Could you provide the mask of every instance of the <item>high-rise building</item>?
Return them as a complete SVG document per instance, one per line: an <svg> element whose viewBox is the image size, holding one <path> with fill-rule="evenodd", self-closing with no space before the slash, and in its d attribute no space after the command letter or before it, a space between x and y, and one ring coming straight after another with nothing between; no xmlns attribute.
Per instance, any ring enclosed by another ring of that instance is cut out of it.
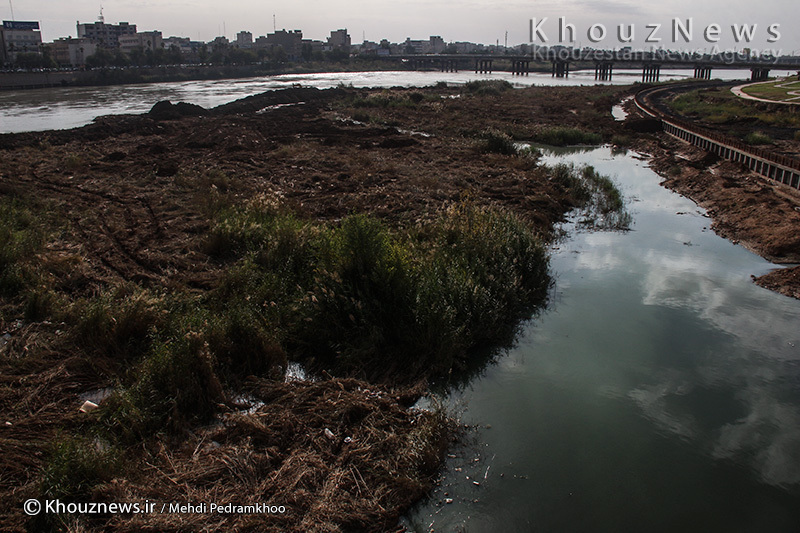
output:
<svg viewBox="0 0 800 533"><path fill-rule="evenodd" d="M119 37L125 35L133 35L137 33L137 28L135 24L130 24L127 22L121 22L117 25L111 24L106 24L102 19L93 23L83 23L77 22L77 32L78 38L87 38L99 46L111 49L119 47Z"/></svg>
<svg viewBox="0 0 800 533"><path fill-rule="evenodd" d="M328 39L328 44L331 49L338 48L342 48L347 51L349 51L351 44L351 38L348 33L346 29L337 29L339 30L332 31L330 36Z"/></svg>
<svg viewBox="0 0 800 533"><path fill-rule="evenodd" d="M253 47L253 37L251 32L245 31L240 31L236 37L236 45L240 48L245 49L249 49Z"/></svg>
<svg viewBox="0 0 800 533"><path fill-rule="evenodd" d="M300 56L302 49L302 31L298 30L286 31L284 28L266 36L266 43L267 47L273 47L278 46L282 48L289 60L295 60Z"/></svg>

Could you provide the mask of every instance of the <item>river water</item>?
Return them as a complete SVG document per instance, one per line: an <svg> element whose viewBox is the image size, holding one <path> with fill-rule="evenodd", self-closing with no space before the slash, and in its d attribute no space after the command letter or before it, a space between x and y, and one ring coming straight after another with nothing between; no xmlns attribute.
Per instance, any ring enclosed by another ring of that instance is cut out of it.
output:
<svg viewBox="0 0 800 533"><path fill-rule="evenodd" d="M566 238L554 247L551 268L556 280L549 308L525 326L517 344L464 389L452 391L442 401L468 425L478 427L467 432L469 443L455 451L433 496L404 519L408 530L490 532L799 531L800 523L800 302L758 288L749 278L777 267L709 231L710 220L690 201L660 187L659 178L636 153L614 154L606 147L546 156L548 162L589 163L617 180L629 201L635 224L630 232L584 232L568 225ZM327 74L118 87L58 89L0 93L0 130L15 131L73 127L110 112L144 112L159 100L188 101L209 107L268 89L301 84L327 88L342 83L358 86L429 85L441 80L453 83L488 77L465 73L373 73ZM523 78L502 74L490 76L520 83L553 84L594 84L593 71L558 80L538 74ZM640 73L618 74L613 83L634 82Z"/></svg>
<svg viewBox="0 0 800 533"><path fill-rule="evenodd" d="M475 79L504 79L517 85L590 85L595 83L593 71L573 71L568 78L553 78L550 74L534 73L527 76L514 76L509 73L479 74L467 71L451 73L412 71L394 72L390 71L342 73L296 74L234 80L199 81L94 87L55 88L0 92L0 133L73 128L87 124L100 115L147 112L157 101L164 100L189 102L209 108L267 90L291 87L294 83L321 88L334 87L341 83L361 87L423 86L432 85L439 81L462 84ZM641 79L641 70L618 70L611 81L602 83L629 84ZM750 71L735 70L720 70L713 73L727 79L746 79ZM663 70L661 80L684 78L692 74L692 70Z"/></svg>
<svg viewBox="0 0 800 533"><path fill-rule="evenodd" d="M749 278L777 267L709 231L710 219L692 202L659 186L660 178L635 154L614 154L606 147L576 153L547 156L548 161L591 165L615 179L629 200L635 223L629 232L582 232L568 226L568 236L554 248L551 267L556 279L550 308L526 326L516 346L462 390L454 391L443 401L466 424L478 427L468 432L470 443L453 453L441 483L429 501L414 511L405 523L411 531L509 531L575 532L706 531L798 532L800 518L800 302L757 287Z"/></svg>

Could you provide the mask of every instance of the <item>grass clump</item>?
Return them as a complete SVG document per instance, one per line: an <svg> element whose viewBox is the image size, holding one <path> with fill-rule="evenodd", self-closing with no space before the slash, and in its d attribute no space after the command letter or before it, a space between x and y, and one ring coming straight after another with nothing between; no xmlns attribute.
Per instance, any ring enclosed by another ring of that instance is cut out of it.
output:
<svg viewBox="0 0 800 533"><path fill-rule="evenodd" d="M547 275L547 257L540 241L523 222L505 211L477 207L470 204L450 209L434 224L420 229L416 239L393 234L379 222L363 216L350 217L328 239L316 283L306 300L307 317L298 336L302 341L298 348L315 366L376 379L392 377L401 380L423 376L442 376L469 367L477 348L495 341L506 340L520 317L542 302L549 282Z"/></svg>
<svg viewBox="0 0 800 533"><path fill-rule="evenodd" d="M467 363L463 358L471 349L502 343L507 340L518 319L527 314L544 301L549 283L547 272L549 260L539 239L524 222L509 212L497 209L481 208L468 203L458 205L448 210L435 226L435 250L431 262L423 272L421 298L424 303L418 310L426 319L430 333L425 343L439 344L438 351L448 353L447 346L451 346L452 366L457 368Z"/></svg>
<svg viewBox="0 0 800 533"><path fill-rule="evenodd" d="M424 95L418 92L414 92L406 97L405 95L383 94L369 95L365 97L357 96L352 99L350 105L357 109L371 108L378 109L382 109L404 107L412 107L417 105L424 99Z"/></svg>
<svg viewBox="0 0 800 533"><path fill-rule="evenodd" d="M512 138L508 135L497 130L491 129L484 131L481 135L481 141L479 146L481 151L487 153L495 153L505 155L518 155L518 149Z"/></svg>
<svg viewBox="0 0 800 533"><path fill-rule="evenodd" d="M600 174L591 166L586 165L578 167L561 163L549 169L550 180L560 185L570 193L576 207L581 208L582 216L580 225L596 229L623 230L629 229L632 218L625 208L623 196L611 178Z"/></svg>
<svg viewBox="0 0 800 533"><path fill-rule="evenodd" d="M768 135L761 132L751 132L745 136L744 140L747 144L754 145L765 145L772 144L773 142L772 138Z"/></svg>
<svg viewBox="0 0 800 533"><path fill-rule="evenodd" d="M44 248L46 233L43 225L28 205L14 197L0 198L0 295L12 297L18 295L26 288L34 285L36 277L30 266L31 260Z"/></svg>
<svg viewBox="0 0 800 533"><path fill-rule="evenodd" d="M632 136L616 134L611 138L611 144L618 147L623 147L630 146L633 142Z"/></svg>
<svg viewBox="0 0 800 533"><path fill-rule="evenodd" d="M535 142L553 146L560 146L579 145L583 144L590 145L597 145L602 143L602 137L600 134L585 132L576 128L560 127L554 127L545 129L537 133L534 138Z"/></svg>
<svg viewBox="0 0 800 533"><path fill-rule="evenodd" d="M93 488L100 483L109 481L118 469L119 460L115 449L85 437L63 437L56 440L43 470L39 490L43 498L73 501L85 499L89 497Z"/></svg>
<svg viewBox="0 0 800 533"><path fill-rule="evenodd" d="M105 355L128 357L140 355L147 347L153 330L164 324L166 319L163 307L163 299L132 284L125 284L113 291L88 300L78 300L68 312L70 322L74 323L78 341L83 345Z"/></svg>
<svg viewBox="0 0 800 533"><path fill-rule="evenodd" d="M111 434L125 442L133 442L154 433L166 430L179 432L191 423L208 419L225 397L222 384L216 373L214 358L204 335L190 329L182 335L178 334L156 341L149 352L133 370L134 380L129 386L120 388L105 403L100 421L110 430Z"/></svg>
<svg viewBox="0 0 800 533"><path fill-rule="evenodd" d="M474 80L466 83L464 87L468 93L480 96L494 96L513 88L512 84L505 80Z"/></svg>

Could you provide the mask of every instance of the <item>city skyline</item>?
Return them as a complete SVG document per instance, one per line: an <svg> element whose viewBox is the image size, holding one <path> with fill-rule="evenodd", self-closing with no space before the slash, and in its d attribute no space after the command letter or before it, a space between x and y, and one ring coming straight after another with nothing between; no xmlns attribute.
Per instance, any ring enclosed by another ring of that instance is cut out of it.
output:
<svg viewBox="0 0 800 533"><path fill-rule="evenodd" d="M102 1L105 22L116 24L122 20L138 25L140 31L159 30L166 36L180 36L207 42L221 35L233 40L238 31L251 31L254 36L270 34L276 29L301 29L306 38L323 40L333 28L347 28L355 45L363 40L401 42L407 38L418 39L440 34L446 42L465 41L513 46L530 42L529 20L548 20L540 25L549 39L547 43L615 49L622 46L697 49L728 49L749 47L758 50L769 49L788 54L800 51L800 36L794 21L800 19L800 6L786 0L764 0L757 5L733 6L726 1L716 0L701 5L685 0L672 1L669 6L583 0L548 1L536 3L513 1L501 3L484 0L468 0L461 2L412 0L401 3L378 0L365 5L347 0L313 1L291 4L266 3L247 0L227 2L222 10L211 0L141 1ZM99 19L101 3L81 0L55 6L43 0L11 1L1 11L4 20L15 20L39 20L44 41L76 35L76 22L89 23ZM670 25L675 18L684 21L692 18L693 34L691 41L672 41ZM751 42L735 41L731 25L757 25ZM559 42L559 17L575 27L574 42ZM594 44L588 36L592 24L602 24L607 30L606 38ZM703 31L711 24L718 24L721 30L718 43L707 42ZM632 26L635 30L633 43L621 42L616 34L620 24L627 34ZM656 43L644 43L654 23L662 26L656 36L662 40ZM779 39L769 42L768 27L778 23Z"/></svg>

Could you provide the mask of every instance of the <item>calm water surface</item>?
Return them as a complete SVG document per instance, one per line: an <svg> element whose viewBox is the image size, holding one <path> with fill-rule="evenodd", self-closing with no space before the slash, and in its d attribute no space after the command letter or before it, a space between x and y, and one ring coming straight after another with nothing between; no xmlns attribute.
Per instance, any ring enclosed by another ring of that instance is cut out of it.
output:
<svg viewBox="0 0 800 533"><path fill-rule="evenodd" d="M518 85L587 85L596 84L593 71L573 71L568 78L554 78L549 74L532 74L528 76L513 76L509 73L481 74L465 71L453 73L404 71L400 72L374 72L294 74L235 80L196 81L99 87L56 88L0 92L0 133L73 128L87 124L100 115L147 112L157 101L164 100L189 102L209 108L268 90L290 87L294 84L324 88L332 87L342 83L361 87L424 86L438 82L461 83L478 79L504 79ZM641 79L641 71L620 70L614 72L613 84L629 84ZM690 70L664 70L661 80L684 78L691 74ZM733 79L744 79L749 76L749 71L719 71L713 75Z"/></svg>
<svg viewBox="0 0 800 533"><path fill-rule="evenodd" d="M553 251L552 270L557 279L551 308L527 326L517 346L463 390L453 391L445 401L468 424L477 425L473 442L450 457L441 487L405 522L411 531L509 531L574 532L715 531L800 532L800 302L758 288L749 278L777 267L715 235L708 228L710 221L693 203L658 186L659 177L634 155L613 155L608 147L594 150L548 159L589 164L614 177L631 201L635 223L630 233L574 232Z"/></svg>

